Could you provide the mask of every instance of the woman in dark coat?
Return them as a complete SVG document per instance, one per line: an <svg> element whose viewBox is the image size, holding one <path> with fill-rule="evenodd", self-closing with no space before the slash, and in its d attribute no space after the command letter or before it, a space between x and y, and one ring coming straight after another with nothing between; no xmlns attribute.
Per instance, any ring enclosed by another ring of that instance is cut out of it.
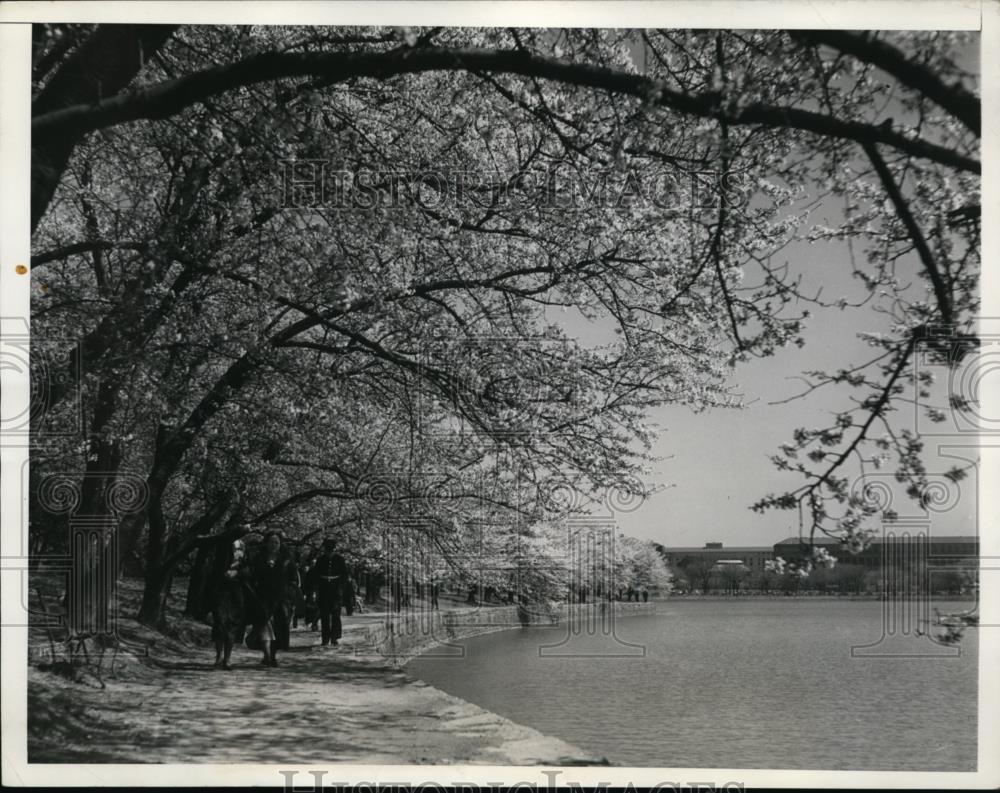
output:
<svg viewBox="0 0 1000 793"><path fill-rule="evenodd" d="M216 650L215 668L231 670L230 659L233 645L242 643L247 622L246 587L249 571L246 561L244 543L238 539L217 551L210 584L208 603L212 616L212 636Z"/></svg>
<svg viewBox="0 0 1000 793"><path fill-rule="evenodd" d="M276 666L276 650L289 648L291 609L294 599L293 591L295 584L294 565L290 554L282 542L279 532L269 532L265 537L263 547L253 567L253 593L255 597L253 644L263 651L263 665Z"/></svg>

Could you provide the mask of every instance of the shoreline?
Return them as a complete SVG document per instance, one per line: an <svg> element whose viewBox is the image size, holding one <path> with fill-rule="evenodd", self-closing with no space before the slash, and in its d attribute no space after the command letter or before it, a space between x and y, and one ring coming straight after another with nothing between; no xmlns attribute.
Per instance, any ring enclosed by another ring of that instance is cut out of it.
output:
<svg viewBox="0 0 1000 793"><path fill-rule="evenodd" d="M615 619L637 616L654 616L657 606L651 601L646 603L606 602L586 604L553 603L525 608L514 606L490 605L449 609L444 611L423 612L407 615L388 614L382 624L366 631L366 640L381 657L390 658L395 665L402 667L414 658L434 648L448 643L500 631L518 629L535 625L556 625L573 619L577 622L607 620L609 605Z"/></svg>
<svg viewBox="0 0 1000 793"><path fill-rule="evenodd" d="M660 598L656 602L661 604L692 600L732 601L737 600L796 600L819 601L863 601L892 602L920 597L928 600L932 603L953 602L977 602L976 594L969 593L958 595L911 595L887 596L880 594L809 594L756 593L721 594L723 593L670 595Z"/></svg>

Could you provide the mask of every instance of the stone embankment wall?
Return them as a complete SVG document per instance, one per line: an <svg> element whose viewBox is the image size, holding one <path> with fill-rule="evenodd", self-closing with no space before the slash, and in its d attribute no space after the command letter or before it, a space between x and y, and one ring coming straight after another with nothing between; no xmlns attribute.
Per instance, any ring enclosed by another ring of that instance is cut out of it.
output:
<svg viewBox="0 0 1000 793"><path fill-rule="evenodd" d="M535 625L556 625L568 623L575 628L592 631L609 628L612 620L625 617L651 615L655 613L655 603L617 602L589 604L558 604L522 606L486 606L444 611L403 612L390 615L384 622L365 631L364 648L399 665L437 645L486 633Z"/></svg>

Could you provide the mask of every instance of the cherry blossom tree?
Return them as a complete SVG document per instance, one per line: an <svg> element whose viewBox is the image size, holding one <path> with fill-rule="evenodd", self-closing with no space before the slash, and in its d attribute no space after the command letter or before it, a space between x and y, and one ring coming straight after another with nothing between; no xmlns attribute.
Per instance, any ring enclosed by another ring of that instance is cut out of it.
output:
<svg viewBox="0 0 1000 793"><path fill-rule="evenodd" d="M533 544L557 481L595 498L617 486L642 495L653 432L645 417L668 401L700 409L727 404L731 367L801 341L811 304L829 304L809 283L808 262L777 262L791 241L841 239L864 246L864 261L852 264L868 305L893 317L892 332L871 336L872 360L812 375L810 388L850 386L863 394L827 428L798 429L775 461L805 484L761 499L756 508L800 509L804 530L827 532L862 545L873 508L848 487L847 466L889 461L918 500L926 491L918 438L890 423L921 346L954 363L973 346L979 263L979 118L974 77L959 66L964 33L907 33L162 27L37 27L33 118L34 336L81 339L51 363L60 376L43 380L39 427L72 420L68 395L80 389L88 406L86 443L47 445L43 464L114 478L121 471L140 471L149 497L145 508L122 519L119 534L123 560L140 564L147 582L142 619L158 623L171 571L200 547L264 526L281 525L298 539L333 528L369 548L373 529L406 519L443 553L457 556L485 502L505 516L492 540ZM611 328L613 341L587 347L565 332L563 311ZM834 228L810 222L810 207L823 200L843 202L843 221ZM316 162L324 163L332 196L309 193Z"/></svg>

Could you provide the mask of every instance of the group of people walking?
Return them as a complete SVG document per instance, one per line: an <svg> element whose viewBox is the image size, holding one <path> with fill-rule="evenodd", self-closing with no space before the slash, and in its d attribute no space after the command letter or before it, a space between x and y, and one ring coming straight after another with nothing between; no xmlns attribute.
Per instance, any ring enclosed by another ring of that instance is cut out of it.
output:
<svg viewBox="0 0 1000 793"><path fill-rule="evenodd" d="M277 665L277 651L289 649L291 628L302 604L307 603L314 609L314 619L321 624L321 646L336 645L342 635L341 609L346 608L348 616L353 615L354 593L345 559L336 551L336 541L330 537L324 540L318 557L308 566L299 566L281 532L269 532L255 554L251 554L243 540L236 540L223 552L218 554L210 584L209 603L212 619L212 636L216 651L215 667L229 669L233 646L246 642L247 647L262 651L262 664L273 667Z"/></svg>
<svg viewBox="0 0 1000 793"><path fill-rule="evenodd" d="M619 589L618 594L618 600L641 602L648 602L649 598L649 592L646 587L636 588L630 585L626 590Z"/></svg>

